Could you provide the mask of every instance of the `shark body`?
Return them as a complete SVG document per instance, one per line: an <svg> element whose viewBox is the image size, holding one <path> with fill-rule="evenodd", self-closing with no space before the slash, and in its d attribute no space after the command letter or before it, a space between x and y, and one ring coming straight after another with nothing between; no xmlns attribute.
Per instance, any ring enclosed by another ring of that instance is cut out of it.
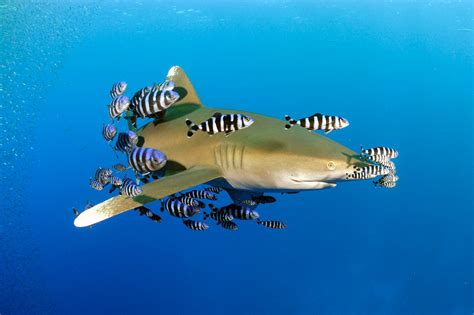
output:
<svg viewBox="0 0 474 315"><path fill-rule="evenodd" d="M167 79L174 81L185 96L178 102L166 111L164 118L150 123L137 131L140 139L139 145L157 149L165 153L168 159L165 169L165 176L143 186L143 194L133 199L122 195L111 198L81 213L73 223L78 227L89 226L124 212L197 185L207 183L224 188L234 200L242 199L265 192L292 192L321 189L335 187L338 182L346 180L348 174L352 173L355 167L363 167L369 164L361 159L358 154L342 145L322 135L310 132L300 126L285 131L285 121L258 114L236 110L203 107L190 81L182 69L176 66L170 69ZM225 113L238 113L250 116L256 121L249 127L226 136L222 134L209 135L203 132L198 132L191 138L187 137L186 118L200 124L217 112Z"/></svg>

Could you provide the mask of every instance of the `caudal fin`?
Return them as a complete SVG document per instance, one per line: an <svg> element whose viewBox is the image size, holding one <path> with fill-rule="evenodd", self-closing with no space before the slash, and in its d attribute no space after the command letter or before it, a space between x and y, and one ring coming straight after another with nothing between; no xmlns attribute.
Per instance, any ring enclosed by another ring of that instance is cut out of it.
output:
<svg viewBox="0 0 474 315"><path fill-rule="evenodd" d="M297 121L290 117L289 115L285 115L285 120L289 122L285 125L285 129L289 129L293 126L297 124Z"/></svg>
<svg viewBox="0 0 474 315"><path fill-rule="evenodd" d="M188 128L187 136L188 138L192 137L197 130L199 130L199 129L198 125L194 124L191 120L187 119L186 120L186 125L187 125L189 129Z"/></svg>

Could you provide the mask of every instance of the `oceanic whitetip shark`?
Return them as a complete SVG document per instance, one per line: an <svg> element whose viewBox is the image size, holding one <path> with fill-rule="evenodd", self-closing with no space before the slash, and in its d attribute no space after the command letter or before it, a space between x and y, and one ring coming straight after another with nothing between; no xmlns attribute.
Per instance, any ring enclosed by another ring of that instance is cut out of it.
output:
<svg viewBox="0 0 474 315"><path fill-rule="evenodd" d="M132 198L121 195L113 197L81 213L74 221L75 226L80 227L90 226L114 216L195 186L205 183L224 188L234 201L247 199L265 192L294 192L335 187L337 182L347 180L346 175L354 172L354 167L369 166L368 162L362 160L358 154L342 145L322 135L311 132L299 126L285 131L285 121L262 115L237 110L210 108L203 106L184 70L175 65L168 72L167 80L174 81L180 94L185 96L167 110L163 118L149 123L137 131L140 141L138 145L160 150L166 154L168 161L164 169L164 176L142 187L143 192L140 196ZM235 132L228 136L221 134L210 135L200 131L191 138L187 137L186 118L198 123L209 119L215 112L226 113L239 113L252 117L255 121L250 127Z"/></svg>

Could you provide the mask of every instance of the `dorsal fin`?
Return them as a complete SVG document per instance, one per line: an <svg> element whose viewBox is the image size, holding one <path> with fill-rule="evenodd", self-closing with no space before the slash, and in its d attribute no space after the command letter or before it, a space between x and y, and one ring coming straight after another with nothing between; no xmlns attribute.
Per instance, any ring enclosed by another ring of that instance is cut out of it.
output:
<svg viewBox="0 0 474 315"><path fill-rule="evenodd" d="M186 74L182 68L178 66L172 66L168 72L166 79L173 81L176 85L178 92L180 87L185 90L185 96L173 105L173 107L178 106L184 104L195 104L201 106L203 106L191 82Z"/></svg>

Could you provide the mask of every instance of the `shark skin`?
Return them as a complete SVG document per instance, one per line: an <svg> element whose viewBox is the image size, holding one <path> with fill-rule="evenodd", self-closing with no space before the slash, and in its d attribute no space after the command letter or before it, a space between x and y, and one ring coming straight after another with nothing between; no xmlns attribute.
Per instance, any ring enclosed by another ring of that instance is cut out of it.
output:
<svg viewBox="0 0 474 315"><path fill-rule="evenodd" d="M111 198L83 212L75 219L74 224L78 227L88 226L135 208L197 185L207 183L230 190L260 193L267 192L294 192L306 190L315 190L335 187L338 182L346 181L346 175L352 173L356 167L363 167L371 165L360 158L359 154L324 136L296 126L288 130L284 129L285 121L254 113L236 110L203 107L183 69L175 66L169 71L167 79L172 80L185 92L185 97L167 110L163 118L149 123L137 131L139 138L139 146L153 148L164 152L169 159L165 167L165 176L143 186L143 194L133 199L122 195ZM206 120L217 112L225 114L238 113L251 116L255 122L249 127L226 136L222 132L212 136L199 130L191 138L187 137L186 118L198 124Z"/></svg>

